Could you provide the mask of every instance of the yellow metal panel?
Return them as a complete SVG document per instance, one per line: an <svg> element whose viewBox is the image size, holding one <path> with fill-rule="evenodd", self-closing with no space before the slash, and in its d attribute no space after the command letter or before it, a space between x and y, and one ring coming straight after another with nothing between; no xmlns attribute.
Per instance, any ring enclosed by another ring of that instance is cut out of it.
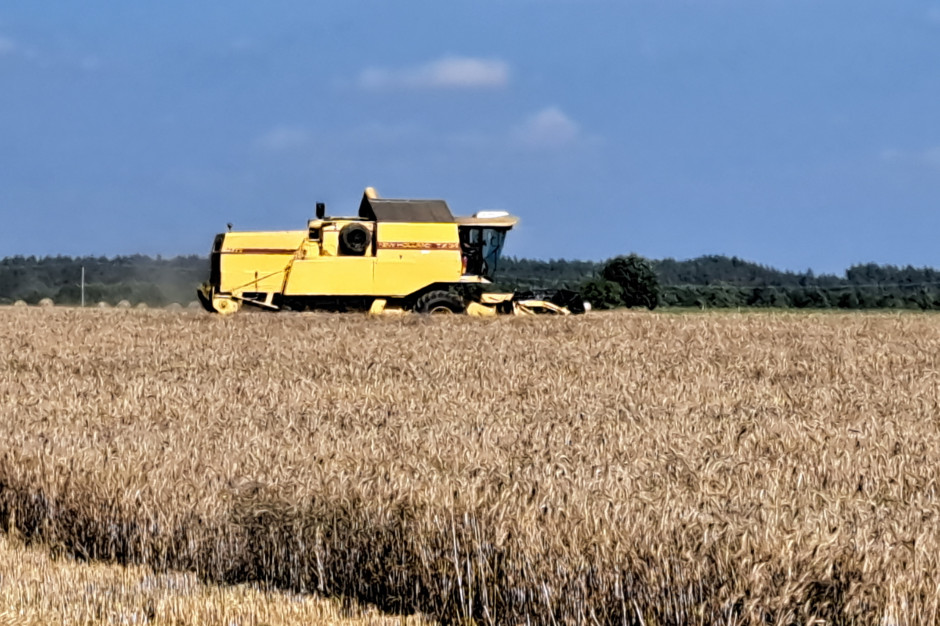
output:
<svg viewBox="0 0 940 626"><path fill-rule="evenodd" d="M461 275L461 256L457 225L453 223L436 223L358 222L373 230L375 237L374 255L348 256L339 253L338 232L352 220L324 220L320 234L320 242L310 241L306 231L254 232L235 232L226 234L221 251L221 291L237 294L245 292L281 293L291 296L318 295L404 297L432 284L459 282Z"/></svg>
<svg viewBox="0 0 940 626"><path fill-rule="evenodd" d="M321 246L320 241L311 241L309 239L303 242L299 250L299 254L294 257L300 260L314 258L321 256Z"/></svg>
<svg viewBox="0 0 940 626"><path fill-rule="evenodd" d="M375 293L399 297L408 295L434 283L450 283L459 281L461 270L460 253L455 251L402 251L395 254L379 254L375 266Z"/></svg>
<svg viewBox="0 0 940 626"><path fill-rule="evenodd" d="M318 228L320 232L319 256L343 256L339 246L340 237L340 233L344 227L351 223L355 223L359 224L371 232L374 232L375 227L373 222L359 220L345 219L328 219L324 220L313 220L308 223L309 228ZM374 248L371 244L365 253L370 256L374 254Z"/></svg>
<svg viewBox="0 0 940 626"><path fill-rule="evenodd" d="M471 301L467 304L466 312L468 315L476 317L494 317L498 315L496 307L491 306L487 306L483 304Z"/></svg>
<svg viewBox="0 0 940 626"><path fill-rule="evenodd" d="M377 240L382 251L381 244L410 243L430 243L443 244L449 247L459 250L458 226L453 223L418 223L396 222L378 222L377 227Z"/></svg>
<svg viewBox="0 0 940 626"><path fill-rule="evenodd" d="M303 231L261 231L257 232L226 232L221 251L225 252L244 253L250 254L268 252L293 253L306 238L307 233Z"/></svg>
<svg viewBox="0 0 940 626"><path fill-rule="evenodd" d="M481 303L490 305L493 304L497 304L513 300L515 293L494 293L490 292L481 294L480 299Z"/></svg>
<svg viewBox="0 0 940 626"><path fill-rule="evenodd" d="M294 261L284 291L285 295L387 295L375 291L373 277L375 258L370 256L359 257L349 256L309 258Z"/></svg>
<svg viewBox="0 0 940 626"><path fill-rule="evenodd" d="M283 285L285 271L293 259L293 255L252 255L229 253L223 253L221 260L221 282L219 290L224 293L259 292L280 292Z"/></svg>
<svg viewBox="0 0 940 626"><path fill-rule="evenodd" d="M221 250L220 266L221 274L220 291L226 293L258 292L279 293L282 289L285 271L290 264L306 236L305 231L280 231L278 232L234 232L226 234Z"/></svg>
<svg viewBox="0 0 940 626"><path fill-rule="evenodd" d="M320 255L334 257L339 255L339 229L335 223L326 223L321 229L321 236Z"/></svg>
<svg viewBox="0 0 940 626"><path fill-rule="evenodd" d="M457 226L452 223L411 223L381 222L377 225L376 240L375 293L401 297L415 292L431 284L458 281L461 274L461 258Z"/></svg>

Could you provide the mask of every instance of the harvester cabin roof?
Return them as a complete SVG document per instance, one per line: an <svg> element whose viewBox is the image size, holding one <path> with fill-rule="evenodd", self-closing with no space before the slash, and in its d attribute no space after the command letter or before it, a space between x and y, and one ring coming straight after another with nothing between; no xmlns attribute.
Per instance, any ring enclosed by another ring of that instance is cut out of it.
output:
<svg viewBox="0 0 940 626"><path fill-rule="evenodd" d="M464 217L462 216L455 219L459 226L477 226L482 227L511 229L519 222L519 218L504 212L481 212L472 216Z"/></svg>
<svg viewBox="0 0 940 626"><path fill-rule="evenodd" d="M418 200L374 198L364 195L359 210L359 218L382 222L450 223L454 223L455 220L446 202L442 200Z"/></svg>

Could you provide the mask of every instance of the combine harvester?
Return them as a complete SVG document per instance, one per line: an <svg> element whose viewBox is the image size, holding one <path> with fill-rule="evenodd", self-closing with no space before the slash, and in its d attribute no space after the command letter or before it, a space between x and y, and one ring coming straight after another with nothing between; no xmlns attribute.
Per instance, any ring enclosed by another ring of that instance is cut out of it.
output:
<svg viewBox="0 0 940 626"><path fill-rule="evenodd" d="M493 293L486 290L495 274L506 235L519 219L501 211L480 212L471 217L454 217L444 200L408 200L380 198L373 188L366 188L356 217L326 217L323 202L316 205L316 219L310 220L306 231L229 232L216 235L210 255L210 280L197 291L202 305L209 311L228 315L247 305L273 310L368 311L372 313L465 313L478 316L582 313L586 309L578 294L565 290L516 293Z"/></svg>

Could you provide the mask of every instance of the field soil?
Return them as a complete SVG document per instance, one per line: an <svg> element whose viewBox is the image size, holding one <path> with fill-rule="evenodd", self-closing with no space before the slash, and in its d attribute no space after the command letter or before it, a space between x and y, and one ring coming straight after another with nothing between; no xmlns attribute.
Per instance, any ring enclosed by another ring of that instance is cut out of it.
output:
<svg viewBox="0 0 940 626"><path fill-rule="evenodd" d="M55 553L91 561L143 565L156 573L180 571L214 583L245 583L372 603L389 612L492 624L590 622L603 624L938 623L940 615L940 317L923 315L612 313L576 317L480 320L456 316L378 319L355 315L247 314L226 318L188 312L7 308L0 315L0 529Z"/></svg>

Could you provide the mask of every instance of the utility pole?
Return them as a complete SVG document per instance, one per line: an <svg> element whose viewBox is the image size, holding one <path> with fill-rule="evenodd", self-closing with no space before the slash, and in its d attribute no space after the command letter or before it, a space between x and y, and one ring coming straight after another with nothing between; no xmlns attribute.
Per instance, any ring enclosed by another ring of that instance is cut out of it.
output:
<svg viewBox="0 0 940 626"><path fill-rule="evenodd" d="M85 268L86 267L82 266L81 277L81 307L84 308L85 304Z"/></svg>

